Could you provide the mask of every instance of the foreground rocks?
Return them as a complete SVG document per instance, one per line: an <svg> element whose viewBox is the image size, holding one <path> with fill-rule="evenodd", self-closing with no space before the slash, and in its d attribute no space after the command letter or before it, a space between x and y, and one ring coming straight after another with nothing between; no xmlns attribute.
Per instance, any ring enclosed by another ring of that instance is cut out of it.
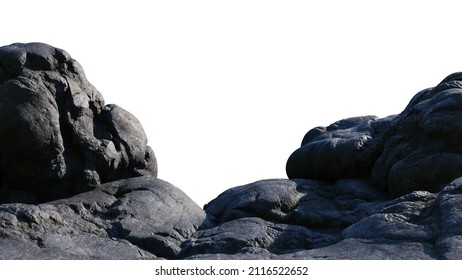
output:
<svg viewBox="0 0 462 280"><path fill-rule="evenodd" d="M205 213L179 189L164 181L151 177L140 177L104 184L97 189L70 198L37 205L20 204L16 203L0 205L0 243L2 247L0 258L5 259L142 259L173 258L179 253L181 243L191 236L205 220Z"/></svg>
<svg viewBox="0 0 462 280"><path fill-rule="evenodd" d="M183 253L193 259L224 259L233 258L256 259L262 258L278 259L462 259L461 243L462 239L460 206L462 202L462 180L457 180L448 185L438 194L423 191L419 191L391 200L388 193L380 191L365 180L347 179L331 184L310 180L267 180L228 190L206 206L206 211L218 226L209 230L197 231L184 245ZM223 205L224 200L231 202Z"/></svg>
<svg viewBox="0 0 462 280"><path fill-rule="evenodd" d="M435 87L418 93L401 114L383 118L372 116L355 117L338 121L326 127L316 127L306 134L300 147L287 160L288 179L263 180L227 190L202 208L176 187L157 178L157 163L141 125L135 117L116 105L105 105L101 94L87 81L80 65L64 51L44 44L13 44L0 49L0 224L0 259L462 259L462 145L462 74L458 73L449 76Z"/></svg>
<svg viewBox="0 0 462 280"><path fill-rule="evenodd" d="M192 201L179 189L159 179L146 177L140 177L104 184L100 188L69 198L37 205L19 204L4 204L0 206L0 229L1 259L248 259L462 259L462 218L460 212L462 201L462 179L455 180L438 193L418 191L393 199L387 192L380 191L366 180L347 179L331 184L307 179L293 180L281 179L265 180L227 190L207 205L204 211Z"/></svg>

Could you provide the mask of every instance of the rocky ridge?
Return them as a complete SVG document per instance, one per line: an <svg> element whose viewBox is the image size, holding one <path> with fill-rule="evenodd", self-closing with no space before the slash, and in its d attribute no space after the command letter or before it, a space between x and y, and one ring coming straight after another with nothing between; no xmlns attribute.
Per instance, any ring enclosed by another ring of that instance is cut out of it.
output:
<svg viewBox="0 0 462 280"><path fill-rule="evenodd" d="M157 177L157 163L141 125L135 117L116 105L105 105L101 94L88 82L80 65L64 51L41 43L11 45L0 48L0 211L0 259L462 259L462 150L460 146L462 111L462 73L451 74L435 87L418 92L402 113L385 118L367 116L344 119L325 127L317 127L307 132L300 147L287 160L287 179L264 180L229 189L201 208L179 189Z"/></svg>

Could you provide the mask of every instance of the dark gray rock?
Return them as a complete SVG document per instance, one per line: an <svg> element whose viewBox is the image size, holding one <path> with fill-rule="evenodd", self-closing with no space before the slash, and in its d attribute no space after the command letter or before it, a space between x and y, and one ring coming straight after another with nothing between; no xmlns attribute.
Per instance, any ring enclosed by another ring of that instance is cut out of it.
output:
<svg viewBox="0 0 462 280"><path fill-rule="evenodd" d="M54 234L45 234L37 240L31 240L24 238L13 237L0 239L0 245L3 249L0 253L0 259L35 260L79 260L98 259L112 260L153 259L157 259L154 255L142 250L125 240L115 240L88 234L76 234L72 235Z"/></svg>
<svg viewBox="0 0 462 280"><path fill-rule="evenodd" d="M104 184L97 189L68 198L36 205L14 203L0 205L0 243L4 249L0 254L1 259L153 259L160 258L177 259L181 258L194 259L462 259L462 219L460 213L462 202L462 178L449 183L440 193L416 191L392 200L388 193L377 189L366 180L346 179L330 184L312 180L263 180L244 186L229 189L207 205L206 213L178 189L162 180L151 177L137 177Z"/></svg>
<svg viewBox="0 0 462 280"><path fill-rule="evenodd" d="M287 215L297 204L303 194L297 190L297 185L294 181L273 179L274 180L264 180L242 186L229 189L203 207L209 216L216 224L220 224L229 221L245 217L259 217L266 220L283 221Z"/></svg>
<svg viewBox="0 0 462 280"><path fill-rule="evenodd" d="M111 183L111 188L117 188L117 192L114 195L119 199L110 206L103 216L111 221L110 234L127 240L134 244L149 251L154 252L158 256L170 258L175 258L180 251L180 247L181 243L191 236L205 221L206 217L205 212L179 189L168 183L157 179L141 178L134 178L132 179Z"/></svg>
<svg viewBox="0 0 462 280"><path fill-rule="evenodd" d="M387 193L379 190L365 180L344 179L333 184L329 184L319 181L298 179L294 180L275 179L259 181L248 185L229 189L208 204L204 208L211 220L218 224L245 217L259 217L263 219L289 224L317 227L333 228L353 224L363 217L377 212L388 197Z"/></svg>
<svg viewBox="0 0 462 280"><path fill-rule="evenodd" d="M385 132L382 140L384 147L383 151L373 166L371 178L378 187L389 190L393 194L397 196L416 190L426 190L437 193L445 184L462 175L462 156L460 142L462 135L462 128L460 124L462 120L462 73L456 73L447 77L436 87L422 91L415 96L406 108L392 123Z"/></svg>
<svg viewBox="0 0 462 280"><path fill-rule="evenodd" d="M439 193L416 191L392 200L388 193L380 191L365 180L349 179L330 184L308 180L266 180L228 190L207 205L206 211L215 224L214 228L198 230L190 239L183 243L183 256L192 259L462 259L461 247L462 221L460 210L462 206L462 179L458 179L449 184ZM228 201L234 204L235 208L221 203ZM277 215L272 213L276 210L280 211ZM294 242L299 246L290 246ZM286 209L282 211L278 207Z"/></svg>
<svg viewBox="0 0 462 280"><path fill-rule="evenodd" d="M384 260L430 260L435 258L428 254L433 254L431 244L411 242L401 242L382 240L344 239L339 242L329 246L308 250L301 250L293 253L283 254L274 254L266 250L257 250L252 253L222 254L206 254L194 255L186 259L201 260L293 260Z"/></svg>
<svg viewBox="0 0 462 280"><path fill-rule="evenodd" d="M261 218L251 217L249 218L243 218L224 223L214 228L199 231L196 233L182 245L183 249L181 253L181 257L187 257L198 254L217 254L221 253L232 254L242 253L243 254L253 254L262 251L262 249L280 254L286 252L297 251L327 244L331 244L338 240L338 237L327 233L316 232L302 226L275 223L263 220Z"/></svg>
<svg viewBox="0 0 462 280"><path fill-rule="evenodd" d="M0 48L0 128L0 174L1 178L0 191L0 202L31 202L44 201L68 196L93 189L102 183L130 177L145 175L157 176L156 160L153 152L147 145L147 139L141 125L134 116L114 104L105 106L102 95L88 82L80 65L64 51L41 43L15 44Z"/></svg>
<svg viewBox="0 0 462 280"><path fill-rule="evenodd" d="M227 190L206 205L203 210L178 188L157 178L157 163L141 125L135 117L116 105L105 105L101 94L87 81L80 65L64 51L44 44L13 44L0 49L0 204L0 259L340 259L462 259L462 149L459 145L462 133L462 74L456 73L443 80L437 87L419 92L401 114L381 119L371 116L344 119L327 127L315 127L305 135L301 146L287 160L287 173L290 179L264 180Z"/></svg>
<svg viewBox="0 0 462 280"><path fill-rule="evenodd" d="M343 240L330 246L308 251L302 251L281 256L281 259L295 259L340 260L387 260L391 259L396 260L427 260L434 259L435 253L432 244L403 241L399 242L379 239L374 240L366 239L343 239Z"/></svg>
<svg viewBox="0 0 462 280"><path fill-rule="evenodd" d="M140 259L175 258L181 244L190 237L205 220L205 212L185 195L182 191L164 181L151 177L137 177L104 184L100 188L68 198L37 205L23 204L0 204L0 243L2 247L0 259Z"/></svg>
<svg viewBox="0 0 462 280"><path fill-rule="evenodd" d="M448 183L454 179L462 176L462 147L459 143L462 136L462 73L453 73L435 87L421 91L413 98L402 113L382 119L372 116L358 117L341 120L327 127L318 127L311 130L305 135L301 146L289 158L286 166L287 174L290 179L303 178L321 180L331 182L344 178L370 178L377 187L388 191L396 197L418 190L437 192Z"/></svg>
<svg viewBox="0 0 462 280"><path fill-rule="evenodd" d="M286 169L289 178L307 178L333 182L342 178L348 178L369 177L372 166L380 154L380 147L378 144L379 137L393 117L381 119L375 116L365 116L346 119L337 122L327 127L317 127L310 130L305 136L302 142L302 146L291 154L287 162Z"/></svg>

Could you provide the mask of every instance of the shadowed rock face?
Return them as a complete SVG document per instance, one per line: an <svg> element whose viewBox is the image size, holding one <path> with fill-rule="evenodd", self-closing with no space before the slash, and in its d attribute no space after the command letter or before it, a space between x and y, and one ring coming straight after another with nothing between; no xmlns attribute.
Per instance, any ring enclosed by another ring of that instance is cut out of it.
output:
<svg viewBox="0 0 462 280"><path fill-rule="evenodd" d="M380 152L378 142L384 130L393 118L381 119L375 116L362 116L341 120L326 127L316 127L307 132L302 142L302 146L293 153L288 159L286 169L289 178L307 178L334 182L339 179L344 178L367 177L370 173L372 167Z"/></svg>
<svg viewBox="0 0 462 280"><path fill-rule="evenodd" d="M0 141L0 201L22 201L26 202L41 201L63 197L93 189L101 183L129 177L146 175L157 176L156 160L153 152L147 144L147 139L142 127L135 117L116 105L105 105L102 95L88 82L80 65L64 51L41 43L15 44L0 48L0 132L1 136Z"/></svg>
<svg viewBox="0 0 462 280"><path fill-rule="evenodd" d="M391 124L382 136L383 150L373 167L371 176L374 184L383 189L388 189L393 195L402 195L417 190L426 190L432 192L437 192L446 184L456 178L462 176L462 146L461 142L462 136L462 73L455 73L446 78L434 88L424 90L416 95L405 109Z"/></svg>
<svg viewBox="0 0 462 280"><path fill-rule="evenodd" d="M396 197L417 190L438 192L445 184L462 175L462 148L461 144L462 134L462 73L455 73L446 78L434 88L424 90L416 95L401 114L381 119L373 116L351 118L339 121L327 127L318 127L309 131L302 142L302 146L289 157L286 170L289 178L309 178L333 182L342 178L371 178L374 185L389 192Z"/></svg>

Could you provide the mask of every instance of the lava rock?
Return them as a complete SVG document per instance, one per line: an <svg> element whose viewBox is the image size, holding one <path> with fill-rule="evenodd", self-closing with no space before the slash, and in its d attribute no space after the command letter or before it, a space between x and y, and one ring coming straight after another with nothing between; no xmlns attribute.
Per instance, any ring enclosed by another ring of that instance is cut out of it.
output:
<svg viewBox="0 0 462 280"><path fill-rule="evenodd" d="M64 51L44 44L13 44L0 49L0 224L0 259L308 259L462 259L462 149L458 143L462 136L462 73L456 73L447 77L438 86L418 93L401 114L380 119L374 116L368 116L345 119L326 127L313 128L305 136L300 147L290 156L287 163L288 179L263 180L226 190L202 209L177 187L157 178L157 163L141 125L135 117L116 105L105 105L101 94L87 81L80 65Z"/></svg>
<svg viewBox="0 0 462 280"><path fill-rule="evenodd" d="M350 179L341 180L333 184L318 181L302 179L292 180L274 179L272 180L264 180L227 190L209 203L204 208L210 219L218 224L245 217L259 217L263 219L289 224L306 226L311 228L320 227L333 228L351 225L366 216L378 212L383 202L389 199L388 193L378 190L366 180Z"/></svg>
<svg viewBox="0 0 462 280"><path fill-rule="evenodd" d="M287 162L286 167L287 174L290 179L297 178L307 178L332 182L342 178L349 178L368 177L375 161L380 154L380 147L377 140L387 126L392 121L393 117L381 119L375 116L365 116L341 120L326 127L316 127L307 132L303 139L301 147L292 153Z"/></svg>
<svg viewBox="0 0 462 280"><path fill-rule="evenodd" d="M102 183L142 175L157 176L157 167L155 155L147 143L147 138L141 125L132 114L115 105L105 105L103 97L87 80L81 66L64 51L41 43L15 44L0 48L0 146L0 202L39 202L65 197L93 189Z"/></svg>
<svg viewBox="0 0 462 280"><path fill-rule="evenodd" d="M210 229L198 231L192 237L182 244L183 250L180 256L185 257L200 254L218 254L222 253L231 254L251 254L262 251L262 249L280 254L287 252L309 249L326 244L331 244L338 240L338 238L330 234L313 231L305 227L271 222L255 217L248 217L235 220L221 224L218 226Z"/></svg>
<svg viewBox="0 0 462 280"><path fill-rule="evenodd" d="M327 127L318 127L311 130L305 135L301 146L289 158L286 166L287 174L290 179L303 178L334 182L343 178L370 178L378 188L389 191L395 197L419 190L437 192L448 183L462 175L462 147L459 143L462 136L462 73L454 73L446 78L434 88L425 89L414 96L402 113L381 119L374 116L357 117L341 120Z"/></svg>
<svg viewBox="0 0 462 280"><path fill-rule="evenodd" d="M207 205L206 210L216 225L212 228L199 230L188 240L183 243L183 256L189 259L462 259L461 247L462 237L462 220L460 212L462 205L462 177L448 184L441 192L416 191L394 199L386 192L380 191L367 181L355 179L342 180L333 185L311 180L266 180L228 190ZM265 195L265 185L269 190L268 194L274 194L275 188L286 189L281 196ZM277 215L269 214L263 221L262 214L272 212L279 207L287 209ZM235 208L221 204L227 199L235 204ZM293 239L300 246L289 246ZM284 205L285 201L290 201L291 208Z"/></svg>
<svg viewBox="0 0 462 280"><path fill-rule="evenodd" d="M449 182L462 175L462 147L459 143L462 136L462 128L460 124L462 120L462 73L455 73L446 78L434 88L424 90L416 95L405 109L392 123L384 134L382 140L384 147L383 151L373 166L371 177L373 181L379 188L386 189L396 196L402 195L417 190L425 190L433 192L437 192Z"/></svg>
<svg viewBox="0 0 462 280"><path fill-rule="evenodd" d="M107 183L96 189L67 198L36 205L13 203L0 205L0 244L4 249L0 254L1 259L210 259L462 259L462 220L460 212L462 205L462 178L458 178L444 187L440 192L416 191L394 199L388 192L379 190L366 179L344 179L332 184L319 181L302 179L294 180L281 179L265 180L227 190L207 205L204 211L187 197L181 190L157 178L144 176Z"/></svg>
<svg viewBox="0 0 462 280"><path fill-rule="evenodd" d="M104 184L100 188L68 198L36 205L12 203L0 205L0 243L3 248L0 253L0 259L140 259L175 258L181 244L196 232L206 219L205 212L179 189L164 181L151 177L137 177Z"/></svg>
<svg viewBox="0 0 462 280"><path fill-rule="evenodd" d="M111 183L111 188L117 188L117 192L114 195L119 199L110 206L103 216L108 218L111 222L110 234L127 240L136 245L148 251L153 252L158 256L169 258L176 258L176 256L181 250L180 246L182 242L189 238L202 225L206 222L206 216L204 211L180 190L167 182L152 178L147 177L145 178L141 177Z"/></svg>

